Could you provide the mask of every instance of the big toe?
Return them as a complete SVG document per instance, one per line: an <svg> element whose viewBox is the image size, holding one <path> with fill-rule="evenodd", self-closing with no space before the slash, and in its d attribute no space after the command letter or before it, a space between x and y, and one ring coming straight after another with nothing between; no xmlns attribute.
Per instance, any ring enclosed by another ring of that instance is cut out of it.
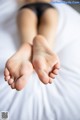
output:
<svg viewBox="0 0 80 120"><path fill-rule="evenodd" d="M44 84L48 84L50 79L46 72L43 70L38 70L37 73L40 79Z"/></svg>
<svg viewBox="0 0 80 120"><path fill-rule="evenodd" d="M26 81L27 77L28 76L24 75L23 76L16 80L16 82L15 86L16 90L20 91L21 90L25 87L27 80Z"/></svg>

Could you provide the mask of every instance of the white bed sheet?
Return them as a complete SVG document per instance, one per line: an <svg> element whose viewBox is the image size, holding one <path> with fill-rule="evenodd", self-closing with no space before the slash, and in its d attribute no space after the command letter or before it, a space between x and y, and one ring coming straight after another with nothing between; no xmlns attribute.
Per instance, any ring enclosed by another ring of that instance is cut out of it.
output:
<svg viewBox="0 0 80 120"><path fill-rule="evenodd" d="M67 5L59 4L55 4L55 6L59 13L59 19L57 32L55 42L55 46L53 49L58 55L60 59L61 63L61 68L58 75L56 77L53 84L49 85L45 85L40 82L38 78L36 73L33 73L28 82L24 90L17 92L16 90L12 90L4 80L4 78L3 73L5 64L8 58L15 53L17 49L19 46L19 38L16 25L16 15L18 6L17 5L14 0L7 0L5 1L1 0L0 3L0 111L9 111L9 114L10 120L80 120L80 15L70 7Z"/></svg>

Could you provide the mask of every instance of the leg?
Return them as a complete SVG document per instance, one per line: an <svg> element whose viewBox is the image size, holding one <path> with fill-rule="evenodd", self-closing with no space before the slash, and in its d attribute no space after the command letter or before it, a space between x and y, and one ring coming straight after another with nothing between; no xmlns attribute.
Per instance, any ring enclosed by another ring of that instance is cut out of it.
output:
<svg viewBox="0 0 80 120"><path fill-rule="evenodd" d="M36 36L37 32L37 18L35 14L35 13L28 9L24 9L20 11L18 15L18 24L19 32L22 44L21 45L20 49L8 60L6 64L4 73L5 77L5 80L9 82L8 83L12 86L10 87L15 88L18 90L20 90L25 86L26 82L26 78L27 80L31 74L33 70L33 69L32 65L30 61L32 50L32 46L33 38Z"/></svg>
<svg viewBox="0 0 80 120"><path fill-rule="evenodd" d="M47 9L43 14L41 18L38 32L39 36L38 34L36 38L35 36L33 47L33 65L41 81L46 84L49 83L53 82L52 81L52 78L55 78L55 74L56 75L58 74L58 70L60 66L60 65L58 57L51 49L53 46L56 32L58 20L58 14L56 10L51 8L49 9Z"/></svg>

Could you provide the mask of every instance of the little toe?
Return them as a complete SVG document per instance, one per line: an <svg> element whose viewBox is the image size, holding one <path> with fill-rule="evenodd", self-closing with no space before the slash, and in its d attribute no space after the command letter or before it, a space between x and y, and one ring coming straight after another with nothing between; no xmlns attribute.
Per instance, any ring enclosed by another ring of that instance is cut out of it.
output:
<svg viewBox="0 0 80 120"><path fill-rule="evenodd" d="M14 82L14 78L13 80L12 78L8 80L8 84L10 85Z"/></svg>
<svg viewBox="0 0 80 120"><path fill-rule="evenodd" d="M46 72L42 70L38 70L37 72L40 79L44 84L48 84L49 82L49 77Z"/></svg>

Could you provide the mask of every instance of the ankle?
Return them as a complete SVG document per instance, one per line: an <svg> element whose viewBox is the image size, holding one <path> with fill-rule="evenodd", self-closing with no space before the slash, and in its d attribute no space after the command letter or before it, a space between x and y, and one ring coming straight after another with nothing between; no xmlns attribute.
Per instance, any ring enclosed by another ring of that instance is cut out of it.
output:
<svg viewBox="0 0 80 120"><path fill-rule="evenodd" d="M18 55L22 56L24 59L24 57L30 60L31 62L32 54L32 46L31 45L27 43L23 43L20 47L17 53L18 53Z"/></svg>
<svg viewBox="0 0 80 120"><path fill-rule="evenodd" d="M22 43L21 47L26 50L26 49L31 51L32 49L32 45L30 43L24 42L26 43Z"/></svg>
<svg viewBox="0 0 80 120"><path fill-rule="evenodd" d="M42 42L40 41L45 40L47 39L43 36L39 34L35 36L33 40L33 44L34 44L38 41Z"/></svg>

